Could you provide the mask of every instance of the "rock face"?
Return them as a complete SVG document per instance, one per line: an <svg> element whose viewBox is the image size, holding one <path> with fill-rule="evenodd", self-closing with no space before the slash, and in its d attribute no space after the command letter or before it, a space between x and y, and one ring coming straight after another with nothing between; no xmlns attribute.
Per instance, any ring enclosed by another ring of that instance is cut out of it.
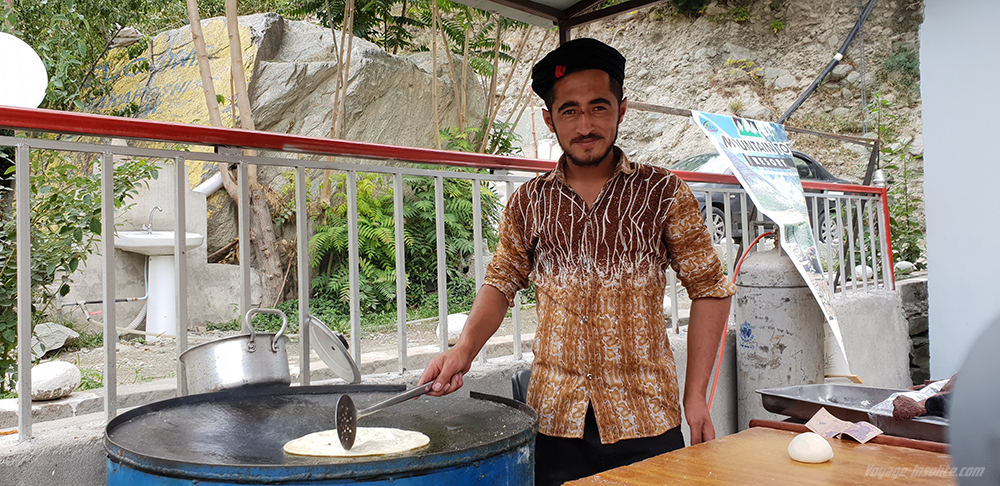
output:
<svg viewBox="0 0 1000 486"><path fill-rule="evenodd" d="M334 95L337 84L337 57L333 42L341 43L341 33L303 21L287 21L275 13L240 16L241 45L246 66L254 122L257 130L330 138L334 109ZM405 57L391 55L368 41L353 39L346 98L346 120L340 139L417 147L434 147L431 59L427 52ZM208 124L208 115L189 26L158 34L152 41L153 50L138 60L150 60L151 72L127 75L115 85L113 93L94 101L93 108L111 112L124 109L133 101L139 117L163 121ZM228 99L220 108L224 125L235 124L230 81L228 42L223 17L202 20L216 93ZM208 252L224 247L236 236L235 210L230 200L221 190L209 198ZM447 56L441 52L437 68L439 129L458 125L457 94L447 69ZM485 92L481 82L470 72L466 88L468 125L480 124L485 112ZM189 162L192 185L199 184L218 172L217 164ZM262 167L258 179L278 191L287 182L278 169ZM313 190L318 191L322 171L309 171ZM125 69L124 65L109 69Z"/></svg>
<svg viewBox="0 0 1000 486"><path fill-rule="evenodd" d="M671 14L669 8L652 6L573 29L573 38L592 37L618 48L627 59L624 92L629 101L716 113L731 113L735 110L746 116L775 122L822 71L857 21L859 10L855 3L804 0L792 2L711 2L703 15L693 18ZM870 94L863 100L870 105L872 92L879 91L888 99L897 88L888 83L883 61L903 47L916 51L920 45L917 33L923 10L921 2L878 2L839 66L789 119L790 125L822 131L860 134L862 129L862 92ZM630 109L620 127L618 143L634 161L667 167L685 157L714 150L702 132L693 128L688 118ZM791 135L796 149L812 155L836 176L861 182L869 154L853 152L858 146L810 136ZM526 155L533 156L540 142L553 138L542 121L542 103L537 99L518 127ZM897 116L901 136L917 136L921 129L919 88L910 95L898 96L890 112ZM736 5L748 7L751 19L741 23L729 20ZM514 80L530 76L530 66L518 66ZM537 47L544 34L538 31L532 38L527 50ZM780 19L785 27L776 33L769 24ZM744 70L745 76L724 76L737 69ZM543 52L555 47L550 35ZM835 108L845 108L834 116L829 115ZM875 132L869 121L867 131Z"/></svg>
<svg viewBox="0 0 1000 486"><path fill-rule="evenodd" d="M79 337L77 332L67 327L54 323L46 322L37 324L35 327L31 346L33 358L39 359L49 352L60 348L65 344L67 340Z"/></svg>
<svg viewBox="0 0 1000 486"><path fill-rule="evenodd" d="M79 386L82 380L81 371L73 364L61 361L52 361L34 366L31 371L32 401L41 401L58 399L69 395Z"/></svg>
<svg viewBox="0 0 1000 486"><path fill-rule="evenodd" d="M258 54L258 64L250 87L256 126L261 130L324 137L330 136L337 69L333 35L329 29L304 22L290 21L284 23L284 31L281 44L273 58ZM340 139L430 148L434 142L433 123L427 123L433 112L429 56L415 55L424 68L412 59L394 56L361 39L354 39L347 93L345 130ZM442 57L439 63L438 106L441 128L458 124L455 93ZM471 79L468 84L470 103L469 120L478 121L482 116L485 97L478 81Z"/></svg>

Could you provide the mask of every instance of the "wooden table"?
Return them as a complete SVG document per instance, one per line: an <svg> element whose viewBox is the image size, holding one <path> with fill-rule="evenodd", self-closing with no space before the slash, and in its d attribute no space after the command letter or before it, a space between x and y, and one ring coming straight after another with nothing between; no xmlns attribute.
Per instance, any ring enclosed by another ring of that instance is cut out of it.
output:
<svg viewBox="0 0 1000 486"><path fill-rule="evenodd" d="M567 483L574 486L597 485L653 485L676 484L721 485L874 485L886 484L914 486L929 485L957 485L956 480L947 474L952 466L949 454L872 443L862 444L850 440L830 439L835 456L823 464L810 464L795 462L788 456L787 446L797 433L788 431L757 427L705 443L671 452L637 463Z"/></svg>

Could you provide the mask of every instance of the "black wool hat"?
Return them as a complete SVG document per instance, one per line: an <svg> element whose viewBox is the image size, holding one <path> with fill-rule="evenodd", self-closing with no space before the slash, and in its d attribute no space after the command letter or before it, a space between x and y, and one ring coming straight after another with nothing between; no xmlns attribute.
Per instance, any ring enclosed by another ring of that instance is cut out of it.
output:
<svg viewBox="0 0 1000 486"><path fill-rule="evenodd" d="M626 59L614 48L597 40L589 38L580 38L566 42L548 54L534 66L532 73L532 90L542 98L549 91L557 80L566 74L570 70L600 69L606 72L614 79L623 84Z"/></svg>

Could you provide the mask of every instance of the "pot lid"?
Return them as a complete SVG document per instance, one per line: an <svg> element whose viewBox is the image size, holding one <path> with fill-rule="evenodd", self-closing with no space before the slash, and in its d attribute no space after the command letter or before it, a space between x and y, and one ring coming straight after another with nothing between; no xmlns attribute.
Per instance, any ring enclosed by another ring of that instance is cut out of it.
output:
<svg viewBox="0 0 1000 486"><path fill-rule="evenodd" d="M334 332L315 316L310 316L310 324L313 336L316 344L314 348L324 363L340 378L351 384L361 384L361 372L348 351L346 341L342 336Z"/></svg>

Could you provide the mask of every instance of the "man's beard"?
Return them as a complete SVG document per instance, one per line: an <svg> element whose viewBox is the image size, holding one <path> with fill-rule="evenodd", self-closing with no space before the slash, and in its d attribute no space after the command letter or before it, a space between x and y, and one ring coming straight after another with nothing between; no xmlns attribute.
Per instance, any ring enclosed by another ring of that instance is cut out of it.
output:
<svg viewBox="0 0 1000 486"><path fill-rule="evenodd" d="M593 167L597 166L613 151L617 138L618 132L616 128L612 142L604 153L596 157L590 157L586 159L579 159L575 157L564 147L560 140L560 146L568 160L576 166L579 167ZM571 141L571 145L577 142L588 140L590 137L579 137ZM558 134L556 132L557 140L559 140Z"/></svg>

